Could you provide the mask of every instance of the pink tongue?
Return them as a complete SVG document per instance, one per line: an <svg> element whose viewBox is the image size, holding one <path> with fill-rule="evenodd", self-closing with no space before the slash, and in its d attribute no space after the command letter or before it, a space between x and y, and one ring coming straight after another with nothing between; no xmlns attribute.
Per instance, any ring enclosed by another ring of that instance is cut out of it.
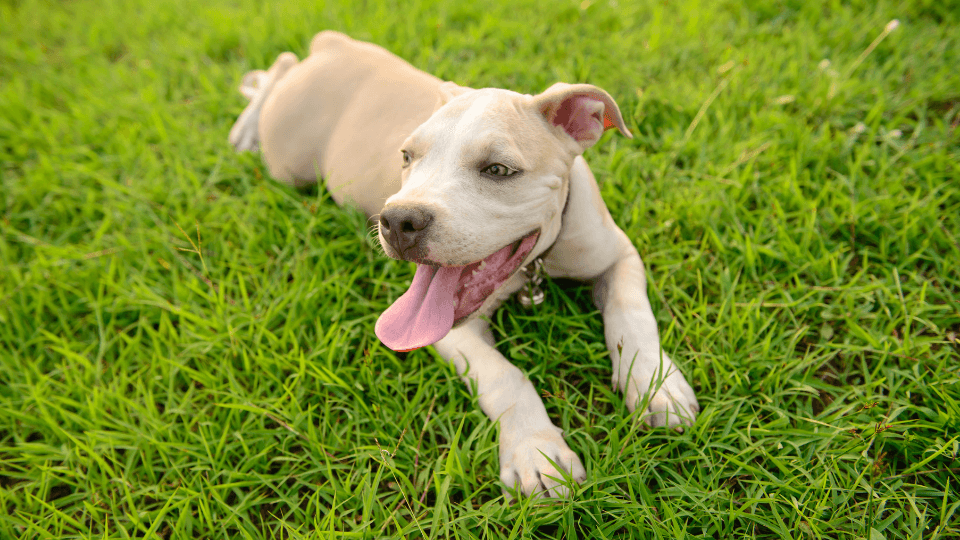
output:
<svg viewBox="0 0 960 540"><path fill-rule="evenodd" d="M413 281L409 289L381 315L375 326L376 335L386 346L396 351L407 351L433 344L445 336L453 327L455 308L454 303L458 282L464 267L436 267L418 264Z"/></svg>

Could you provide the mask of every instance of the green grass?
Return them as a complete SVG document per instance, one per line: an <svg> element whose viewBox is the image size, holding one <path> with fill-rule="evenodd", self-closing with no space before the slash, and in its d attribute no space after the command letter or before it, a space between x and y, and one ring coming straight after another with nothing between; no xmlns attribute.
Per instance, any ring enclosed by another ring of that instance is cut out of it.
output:
<svg viewBox="0 0 960 540"><path fill-rule="evenodd" d="M516 1L509 4L447 1L290 3L215 0L154 2L2 0L0 12L0 538L869 538L960 538L960 129L960 6L954 1L881 2L719 1ZM532 313L511 302L495 316L501 351L529 374L590 476L570 501L505 503L498 479L497 432L453 370L427 349L400 356L382 347L372 333L377 315L405 289L413 269L380 255L361 214L336 208L322 189L297 192L270 181L257 155L234 155L225 139L244 102L235 89L244 71L266 67L285 49L304 55L312 34L328 27L383 45L427 71L462 84L538 92L557 81L597 83L617 98L635 140L609 135L587 154L614 217L635 241L650 271L650 292L664 345L696 389L704 411L686 433L644 429L612 389L601 324L584 288L548 283L548 302ZM902 24L871 49L889 20Z"/></svg>

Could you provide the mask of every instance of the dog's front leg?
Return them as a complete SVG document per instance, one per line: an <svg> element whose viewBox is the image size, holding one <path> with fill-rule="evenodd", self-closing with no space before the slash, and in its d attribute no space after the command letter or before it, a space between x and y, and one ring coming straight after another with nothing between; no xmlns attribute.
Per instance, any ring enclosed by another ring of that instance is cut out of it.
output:
<svg viewBox="0 0 960 540"><path fill-rule="evenodd" d="M467 384L475 383L481 408L490 419L500 423L500 479L507 487L519 489L526 495L538 492L549 497L567 496L567 487L561 484L563 480L560 469L579 483L586 479L585 470L578 457L564 441L561 429L553 425L538 394L529 379L493 347L494 341L486 320L472 320L450 331L435 347L442 357L452 362Z"/></svg>
<svg viewBox="0 0 960 540"><path fill-rule="evenodd" d="M594 302L601 311L604 319L606 341L613 364L613 384L623 390L629 411L633 411L644 402L650 414L644 420L654 426L676 426L691 423L700 408L694 392L683 376L660 346L657 325L646 293L647 285L643 263L636 249L623 232L616 228L619 246L619 258L596 279L593 292Z"/></svg>

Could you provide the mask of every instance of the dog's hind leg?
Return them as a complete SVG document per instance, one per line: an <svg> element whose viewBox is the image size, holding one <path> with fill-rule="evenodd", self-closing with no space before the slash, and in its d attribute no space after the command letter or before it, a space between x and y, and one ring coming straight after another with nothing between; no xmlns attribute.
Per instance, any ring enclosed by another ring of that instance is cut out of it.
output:
<svg viewBox="0 0 960 540"><path fill-rule="evenodd" d="M242 79L239 89L240 93L248 99L249 103L240 115L230 131L228 140L237 152L250 151L258 151L260 142L259 129L260 112L268 97L277 84L291 68L299 62L297 56L289 52L285 52L280 54L269 70L256 70L248 72Z"/></svg>

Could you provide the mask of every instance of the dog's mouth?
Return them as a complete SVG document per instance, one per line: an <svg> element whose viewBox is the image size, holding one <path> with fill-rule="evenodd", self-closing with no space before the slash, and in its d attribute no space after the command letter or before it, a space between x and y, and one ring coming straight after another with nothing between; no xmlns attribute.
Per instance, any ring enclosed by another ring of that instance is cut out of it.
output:
<svg viewBox="0 0 960 540"><path fill-rule="evenodd" d="M540 233L538 229L479 261L460 266L439 266L419 264L410 288L380 316L375 327L378 338L390 348L396 351L407 351L433 344L442 338L456 325L464 321L480 307L486 299L515 273L536 244Z"/></svg>

